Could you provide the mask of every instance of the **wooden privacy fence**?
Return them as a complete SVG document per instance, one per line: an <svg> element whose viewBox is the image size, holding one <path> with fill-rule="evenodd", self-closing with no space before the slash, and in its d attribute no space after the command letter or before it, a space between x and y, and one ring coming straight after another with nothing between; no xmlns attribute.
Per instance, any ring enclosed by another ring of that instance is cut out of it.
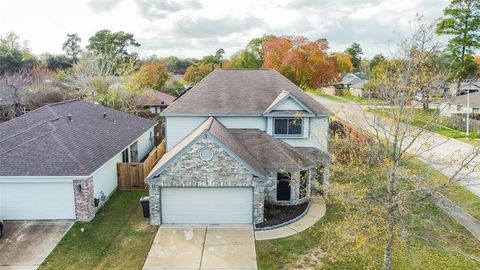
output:
<svg viewBox="0 0 480 270"><path fill-rule="evenodd" d="M128 190L145 189L145 179L151 171L155 165L165 153L165 140L164 140L150 152L143 162L137 163L117 163L117 170L118 188L121 190Z"/></svg>

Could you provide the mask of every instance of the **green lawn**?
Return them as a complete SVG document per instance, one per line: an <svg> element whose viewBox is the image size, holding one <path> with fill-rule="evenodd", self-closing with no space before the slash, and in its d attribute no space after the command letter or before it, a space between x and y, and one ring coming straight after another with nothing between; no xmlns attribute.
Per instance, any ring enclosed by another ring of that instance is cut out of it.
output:
<svg viewBox="0 0 480 270"><path fill-rule="evenodd" d="M448 121L439 121L438 112L434 109L424 110L420 108L409 108L407 113L408 115L408 120L405 121L417 127L425 128L427 130L438 133L446 137L451 138L466 138L465 129L459 129L452 127L448 126ZM376 108L377 109L367 111L373 112L379 115L387 117L391 117L394 109ZM471 131L468 138L480 138L480 133Z"/></svg>
<svg viewBox="0 0 480 270"><path fill-rule="evenodd" d="M439 190L439 192L452 201L463 208L471 215L480 221L480 198L464 187L453 183L454 184L449 184ZM412 173L419 176L424 180L433 185L438 184L443 184L448 183L448 178L435 169L429 166L418 159L413 158L404 163L402 165Z"/></svg>
<svg viewBox="0 0 480 270"><path fill-rule="evenodd" d="M99 211L90 223L76 222L44 262L39 269L141 269L155 235L157 228L149 225L149 220L143 218L139 198L147 193L143 191L117 191L107 202L104 208ZM85 232L80 232L82 227Z"/></svg>
<svg viewBox="0 0 480 270"><path fill-rule="evenodd" d="M306 92L312 93L330 100L340 103L347 103L348 101L348 100L335 96L329 95L323 92L319 89L307 89Z"/></svg>
<svg viewBox="0 0 480 270"><path fill-rule="evenodd" d="M376 99L364 97L358 97L349 95L342 96L342 98L343 98L361 105L388 105L388 102L383 100Z"/></svg>
<svg viewBox="0 0 480 270"><path fill-rule="evenodd" d="M354 246L345 244L337 233L349 235L348 226L339 232L334 228L342 228L344 219L349 219L351 214L347 213L338 204L328 203L326 215L310 229L291 237L282 239L256 242L257 258L259 269L353 269L381 269L383 260L383 252L384 240L376 240L377 237L353 239L354 243L368 241L361 252L349 252ZM480 269L480 243L471 234L439 208L427 200L417 205L413 212L416 222L404 224L408 229L402 241L395 244L394 262L393 269ZM338 179L332 178L331 182L338 181L364 182L358 178L352 179L350 173L346 173Z"/></svg>

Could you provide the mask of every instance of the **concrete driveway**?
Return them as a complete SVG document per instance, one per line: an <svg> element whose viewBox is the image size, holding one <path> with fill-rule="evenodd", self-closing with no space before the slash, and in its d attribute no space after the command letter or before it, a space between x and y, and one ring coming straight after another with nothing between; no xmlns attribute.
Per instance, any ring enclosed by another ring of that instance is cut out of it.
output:
<svg viewBox="0 0 480 270"><path fill-rule="evenodd" d="M12 270L23 269L28 270L37 268L54 248L74 222L72 221L60 221L5 221L4 236L0 240L0 270Z"/></svg>
<svg viewBox="0 0 480 270"><path fill-rule="evenodd" d="M145 263L143 269L147 270L160 269L257 269L256 262L255 244L253 227L249 225L228 226L220 225L196 226L173 226L163 225L159 229L148 255Z"/></svg>

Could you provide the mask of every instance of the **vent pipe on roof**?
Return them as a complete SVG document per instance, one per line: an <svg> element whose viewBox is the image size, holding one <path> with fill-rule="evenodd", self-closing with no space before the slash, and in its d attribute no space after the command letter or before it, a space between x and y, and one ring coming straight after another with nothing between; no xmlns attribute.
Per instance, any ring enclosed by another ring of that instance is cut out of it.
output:
<svg viewBox="0 0 480 270"><path fill-rule="evenodd" d="M105 112L103 112L103 118L107 118L107 113Z"/></svg>
<svg viewBox="0 0 480 270"><path fill-rule="evenodd" d="M69 121L73 121L73 116L70 114L67 115L67 116L69 120Z"/></svg>

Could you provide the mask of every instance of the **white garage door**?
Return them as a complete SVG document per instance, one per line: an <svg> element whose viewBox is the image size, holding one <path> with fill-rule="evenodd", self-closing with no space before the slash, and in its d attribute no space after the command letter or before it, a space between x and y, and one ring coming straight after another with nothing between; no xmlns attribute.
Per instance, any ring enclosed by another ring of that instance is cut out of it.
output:
<svg viewBox="0 0 480 270"><path fill-rule="evenodd" d="M217 224L228 223L233 224L238 223L252 223L253 207L253 192L252 188L161 188L161 195L162 223L184 223Z"/></svg>
<svg viewBox="0 0 480 270"><path fill-rule="evenodd" d="M72 183L0 183L0 218L6 219L74 219L75 215Z"/></svg>

